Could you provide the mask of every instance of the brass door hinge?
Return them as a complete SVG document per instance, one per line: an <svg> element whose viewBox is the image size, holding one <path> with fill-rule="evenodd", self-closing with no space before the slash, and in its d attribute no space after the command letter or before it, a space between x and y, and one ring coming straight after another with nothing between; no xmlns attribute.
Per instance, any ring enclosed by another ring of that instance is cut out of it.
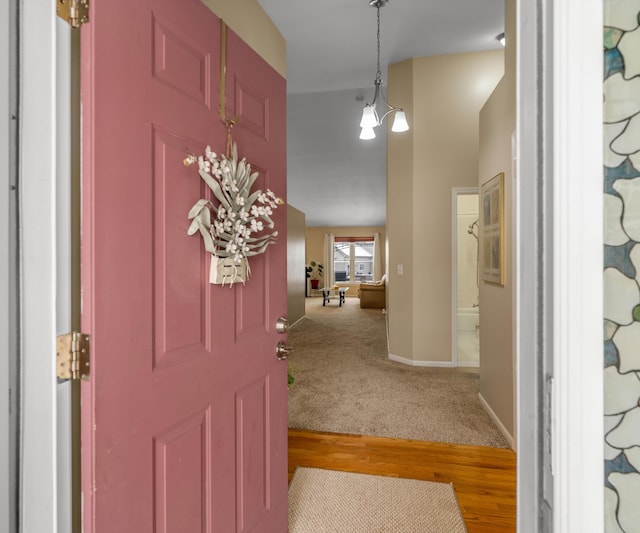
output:
<svg viewBox="0 0 640 533"><path fill-rule="evenodd" d="M71 332L57 337L57 352L56 361L57 377L64 380L73 379L83 379L88 380L90 377L90 339L89 335L77 332Z"/></svg>
<svg viewBox="0 0 640 533"><path fill-rule="evenodd" d="M89 0L56 0L57 8L57 15L61 18L69 23L72 28L79 28L84 23L88 22L89 18Z"/></svg>

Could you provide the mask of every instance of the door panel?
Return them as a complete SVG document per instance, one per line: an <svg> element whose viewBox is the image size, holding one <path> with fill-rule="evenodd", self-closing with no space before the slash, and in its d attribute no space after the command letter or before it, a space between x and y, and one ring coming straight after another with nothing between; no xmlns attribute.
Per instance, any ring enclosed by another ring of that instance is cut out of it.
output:
<svg viewBox="0 0 640 533"><path fill-rule="evenodd" d="M269 418L264 415L268 410L268 404L270 393L270 384L268 378L258 380L236 394L236 422L238 447L237 452L237 470L238 484L237 488L238 514L238 531L251 531L268 515L271 505L271 487L269 481L271 477L269 454L269 437L271 430Z"/></svg>
<svg viewBox="0 0 640 533"><path fill-rule="evenodd" d="M174 531L208 531L211 523L211 508L208 490L210 483L211 460L208 452L211 441L210 409L208 409L179 423L163 434L157 436L154 440L154 453L155 465L154 474L155 484L154 499L156 532L167 533ZM184 456L192 459L186 468L183 463Z"/></svg>
<svg viewBox="0 0 640 533"><path fill-rule="evenodd" d="M212 57L206 48L201 48L197 43L190 40L188 36L182 37L177 35L170 28L174 25L167 21L161 21L154 15L153 20L153 76L185 95L191 97L196 102L210 108L211 104L210 82Z"/></svg>
<svg viewBox="0 0 640 533"><path fill-rule="evenodd" d="M269 102L261 99L257 94L251 92L250 87L245 87L240 79L236 78L235 81L234 91L235 103L234 115L242 118L242 128L260 138L267 140L267 134Z"/></svg>
<svg viewBox="0 0 640 533"><path fill-rule="evenodd" d="M252 281L251 286L245 286L238 292L239 298L237 307L238 311L238 340L245 341L254 337L262 335L268 332L268 321L269 317L268 300L268 291L269 273L266 266L266 261L267 257L257 257L251 263L251 277Z"/></svg>
<svg viewBox="0 0 640 533"><path fill-rule="evenodd" d="M286 313L286 208L274 212L280 240L264 254L249 259L252 276L245 285L215 286L208 284L209 260L199 236L187 236L187 212L199 198L210 196L195 168L182 165L187 154L201 154L207 144L219 153L226 149L227 132L219 117L220 21L199 1L147 0L133 3L118 0L93 4L91 23L83 27L83 329L92 335L92 378L83 385L83 459L84 531L89 532L167 532L286 531L287 478L286 473L286 364L275 357L275 345L285 338L274 331L277 318ZM232 133L240 152L260 174L255 187L270 189L285 198L285 82L230 30L227 35L227 81L240 89L227 92L228 107L240 117Z"/></svg>
<svg viewBox="0 0 640 533"><path fill-rule="evenodd" d="M155 129L152 148L154 159L152 171L154 224L154 312L155 344L153 350L155 367L168 366L191 359L211 350L210 311L210 290L206 280L205 264L207 259L205 250L196 240L183 238L184 215L196 201L205 195L204 181L192 179L185 182L182 162L185 146L198 146L198 144L185 138ZM180 317L189 317L189 322L181 321ZM201 265L200 269L194 269L192 265Z"/></svg>

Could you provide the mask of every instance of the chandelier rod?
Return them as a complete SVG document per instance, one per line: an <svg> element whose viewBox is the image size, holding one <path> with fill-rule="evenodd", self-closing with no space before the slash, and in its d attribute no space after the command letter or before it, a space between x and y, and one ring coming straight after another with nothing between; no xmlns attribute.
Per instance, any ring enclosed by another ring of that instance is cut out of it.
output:
<svg viewBox="0 0 640 533"><path fill-rule="evenodd" d="M377 65L376 82L380 81L381 84L382 80L381 75L380 58L381 42L380 35L381 33L380 28L381 24L380 11L381 6L379 1L377 4Z"/></svg>

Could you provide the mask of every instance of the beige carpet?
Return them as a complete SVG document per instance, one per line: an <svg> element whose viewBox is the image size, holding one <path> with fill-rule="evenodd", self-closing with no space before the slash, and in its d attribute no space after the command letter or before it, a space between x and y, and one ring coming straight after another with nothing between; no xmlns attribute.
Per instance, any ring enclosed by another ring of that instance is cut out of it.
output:
<svg viewBox="0 0 640 533"><path fill-rule="evenodd" d="M466 528L451 484L343 472L309 468L297 468L289 489L289 533L372 533L376 532L421 533L465 533Z"/></svg>
<svg viewBox="0 0 640 533"><path fill-rule="evenodd" d="M434 369L408 366L388 360L385 317L379 309L360 309L358 298L346 298L346 305L340 307L333 301L323 308L321 298L307 298L307 316L289 331L289 344L296 350L289 360L296 380L289 394L289 427L302 429L495 447L509 447L507 442L478 400L478 374L438 368Z"/></svg>

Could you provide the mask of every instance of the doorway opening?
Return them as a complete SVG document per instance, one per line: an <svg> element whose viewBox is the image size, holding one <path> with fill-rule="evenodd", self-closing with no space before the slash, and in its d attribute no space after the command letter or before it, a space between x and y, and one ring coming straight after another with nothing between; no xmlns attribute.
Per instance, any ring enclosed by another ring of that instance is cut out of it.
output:
<svg viewBox="0 0 640 533"><path fill-rule="evenodd" d="M472 188L452 188L452 326L452 360L455 365L461 367L480 367L479 339L480 317L479 294L479 257L478 228L479 209L478 202L479 194L478 187Z"/></svg>

